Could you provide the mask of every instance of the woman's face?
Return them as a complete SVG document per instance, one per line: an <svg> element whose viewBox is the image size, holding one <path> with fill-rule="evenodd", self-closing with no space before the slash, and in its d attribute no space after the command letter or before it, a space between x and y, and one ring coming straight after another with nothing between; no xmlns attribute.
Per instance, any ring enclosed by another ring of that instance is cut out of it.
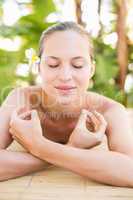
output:
<svg viewBox="0 0 133 200"><path fill-rule="evenodd" d="M90 77L92 74L92 69L93 67L89 55L89 48L87 36L80 35L79 33L72 31L56 32L49 36L44 42L44 48L41 58L40 69L40 73L42 80L42 89L44 90L48 97L52 98L56 102L63 104L68 104L84 93L88 87Z"/></svg>

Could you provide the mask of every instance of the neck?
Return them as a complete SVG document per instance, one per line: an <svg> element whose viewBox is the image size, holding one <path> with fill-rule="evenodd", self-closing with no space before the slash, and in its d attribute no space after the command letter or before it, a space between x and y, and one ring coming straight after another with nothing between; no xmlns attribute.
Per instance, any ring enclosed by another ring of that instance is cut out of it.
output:
<svg viewBox="0 0 133 200"><path fill-rule="evenodd" d="M80 98L77 98L76 102L75 100L69 104L65 105L63 105L48 96L47 95L45 92L43 92L42 97L42 106L44 111L50 119L55 120L68 121L73 120L78 118L81 112L81 111L84 107L84 100L82 97L82 101ZM83 95L82 96L83 98Z"/></svg>

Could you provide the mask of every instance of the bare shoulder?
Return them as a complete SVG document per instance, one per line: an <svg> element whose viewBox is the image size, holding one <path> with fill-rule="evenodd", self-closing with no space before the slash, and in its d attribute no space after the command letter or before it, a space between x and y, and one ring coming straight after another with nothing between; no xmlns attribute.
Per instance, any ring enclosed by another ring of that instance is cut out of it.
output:
<svg viewBox="0 0 133 200"><path fill-rule="evenodd" d="M90 106L92 110L96 110L102 113L103 114L107 112L112 110L113 109L125 109L123 105L120 103L110 98L95 92L89 91L87 91L86 100L87 98L86 102L86 106L87 104L89 108Z"/></svg>
<svg viewBox="0 0 133 200"><path fill-rule="evenodd" d="M17 87L11 91L3 102L1 106L1 109L4 110L4 108L7 112L9 110L10 112L14 110L15 109L22 107L32 108L30 107L34 106L32 107L37 106L38 106L41 101L42 93L42 88L38 86L30 86L26 87Z"/></svg>
<svg viewBox="0 0 133 200"><path fill-rule="evenodd" d="M16 110L16 107L25 107L29 108L33 106L31 105L38 105L39 101L40 103L41 95L41 87L37 86L29 86L27 87L18 87L11 91L4 102L3 105L7 106L11 106L13 109L13 106Z"/></svg>
<svg viewBox="0 0 133 200"><path fill-rule="evenodd" d="M106 134L109 140L110 146L116 142L116 136L118 141L118 138L125 134L125 131L127 135L131 135L131 133L133 129L130 128L132 128L131 121L129 117L129 114L125 106L120 103L113 100L109 98L94 92L89 92L89 94L87 95L91 96L91 99L92 103L97 111L101 113L104 117L107 123L107 125ZM111 138L115 138L114 140ZM129 138L131 137L129 136L128 136ZM125 141L127 140L126 138ZM89 97L88 98L89 100ZM118 136L119 134L119 137Z"/></svg>
<svg viewBox="0 0 133 200"><path fill-rule="evenodd" d="M21 102L23 101L24 93L22 88L16 88L12 90L11 90L6 98L3 102L1 107L4 108L2 107L6 108L7 111L8 109L11 110L15 109L18 105L19 107L19 104L22 104L18 101L21 100Z"/></svg>
<svg viewBox="0 0 133 200"><path fill-rule="evenodd" d="M120 103L109 98L104 96L97 93L91 92L91 97L93 102L95 102L95 104L96 110L100 112L104 117L108 124L107 128L107 132L115 132L114 129L116 130L120 130L120 128L124 130L130 130L131 126L129 116L129 114L125 106ZM120 124L121 122L121 126Z"/></svg>
<svg viewBox="0 0 133 200"><path fill-rule="evenodd" d="M100 98L103 103L101 105L103 110L104 111L100 113L103 114L104 117L107 123L106 133L108 144L109 149L112 151L120 152L129 155L133 156L132 145L133 147L133 131L130 120L128 112L125 106L124 106L120 103L113 100L107 97L102 96L102 95L98 96L93 94L96 99L98 98L96 97Z"/></svg>
<svg viewBox="0 0 133 200"><path fill-rule="evenodd" d="M0 108L0 143L0 149L5 148L10 145L13 140L9 132L9 125L11 117L12 114L15 109L21 107L28 107L31 105L29 100L30 94L39 94L40 90L40 88L35 86L31 87L27 87L23 88L19 87L12 90L8 95L2 104Z"/></svg>

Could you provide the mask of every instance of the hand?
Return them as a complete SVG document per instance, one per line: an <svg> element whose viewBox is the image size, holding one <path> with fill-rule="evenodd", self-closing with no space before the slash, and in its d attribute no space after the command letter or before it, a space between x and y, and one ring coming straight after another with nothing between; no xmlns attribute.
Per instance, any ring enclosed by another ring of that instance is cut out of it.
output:
<svg viewBox="0 0 133 200"><path fill-rule="evenodd" d="M12 115L10 125L10 130L9 130L12 135L13 138L23 146L30 152L35 148L37 142L43 137L42 130L40 123L40 122L37 111L35 110L28 111L24 112L24 109L20 108L22 109L15 110Z"/></svg>
<svg viewBox="0 0 133 200"><path fill-rule="evenodd" d="M106 128L107 124L107 123L104 118L101 114L95 111L94 112L90 112L84 109L81 113L79 119L75 128L70 136L69 140L67 144L67 145L76 147L81 148L90 148L97 145L101 143L102 140L105 133ZM88 130L91 128L92 129L93 127L93 131Z"/></svg>

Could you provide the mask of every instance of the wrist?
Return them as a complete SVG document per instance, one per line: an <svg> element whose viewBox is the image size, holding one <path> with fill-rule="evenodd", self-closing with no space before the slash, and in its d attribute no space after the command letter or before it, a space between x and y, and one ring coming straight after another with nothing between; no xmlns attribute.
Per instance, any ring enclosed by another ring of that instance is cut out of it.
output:
<svg viewBox="0 0 133 200"><path fill-rule="evenodd" d="M38 157L41 147L44 146L45 148L45 141L46 139L42 136L37 138L36 139L34 143L30 149L30 153L33 154L33 155Z"/></svg>

